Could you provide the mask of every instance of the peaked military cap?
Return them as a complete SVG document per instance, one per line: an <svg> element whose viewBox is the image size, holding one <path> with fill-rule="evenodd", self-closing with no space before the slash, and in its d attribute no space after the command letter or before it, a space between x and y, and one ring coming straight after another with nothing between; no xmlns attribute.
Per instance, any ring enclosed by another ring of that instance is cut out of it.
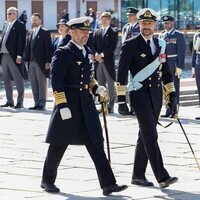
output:
<svg viewBox="0 0 200 200"><path fill-rule="evenodd" d="M160 19L162 19L162 22L171 22L175 21L174 17L170 16L166 16L168 15L164 16Z"/></svg>
<svg viewBox="0 0 200 200"><path fill-rule="evenodd" d="M138 19L144 21L144 20L147 21L145 20L150 21L157 21L158 14L157 16L157 14L153 9L149 8L144 8L140 10L139 11L137 14Z"/></svg>
<svg viewBox="0 0 200 200"><path fill-rule="evenodd" d="M72 19L71 20L67 22L67 25L72 29L88 30L92 30L91 29L90 25L93 20L93 18L88 16L83 16L85 17L81 17Z"/></svg>
<svg viewBox="0 0 200 200"><path fill-rule="evenodd" d="M60 20L57 24L57 29L59 25L66 25L67 26L66 22L67 24L67 20L65 19L60 19Z"/></svg>
<svg viewBox="0 0 200 200"><path fill-rule="evenodd" d="M126 14L128 15L137 14L139 10L136 8L132 7L128 7L127 10Z"/></svg>
<svg viewBox="0 0 200 200"><path fill-rule="evenodd" d="M102 12L100 18L105 17L109 18L110 20L111 18L112 17L110 12Z"/></svg>

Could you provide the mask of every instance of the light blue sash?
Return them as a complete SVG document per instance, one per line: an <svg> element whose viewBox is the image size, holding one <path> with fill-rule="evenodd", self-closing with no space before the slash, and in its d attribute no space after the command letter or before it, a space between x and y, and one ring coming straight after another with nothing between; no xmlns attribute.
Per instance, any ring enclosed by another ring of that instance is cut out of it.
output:
<svg viewBox="0 0 200 200"><path fill-rule="evenodd" d="M138 72L131 80L128 84L127 88L129 92L134 90L135 91L139 89L143 86L141 82L147 78L152 74L153 74L155 70L159 67L161 62L160 61L159 56L154 60L154 61ZM164 54L165 53L166 43L164 40L160 39L158 39L159 41L159 46L161 46L161 51L159 55L162 54Z"/></svg>

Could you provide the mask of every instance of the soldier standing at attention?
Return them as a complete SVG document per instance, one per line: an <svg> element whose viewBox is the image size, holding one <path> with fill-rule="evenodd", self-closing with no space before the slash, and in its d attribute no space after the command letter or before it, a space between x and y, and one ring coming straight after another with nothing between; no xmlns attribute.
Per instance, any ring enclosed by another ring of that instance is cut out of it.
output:
<svg viewBox="0 0 200 200"><path fill-rule="evenodd" d="M138 20L136 16L136 14L137 14L139 10L136 8L132 7L128 7L127 10L127 14L126 12L128 19L128 23L126 24L125 25L122 30L122 43L126 40L135 36L140 32Z"/></svg>
<svg viewBox="0 0 200 200"><path fill-rule="evenodd" d="M164 16L163 15L162 20L165 30L160 34L160 38L165 40L167 45L166 47L167 61L168 64L173 77L175 88L177 100L177 104L179 104L179 98L180 84L180 80L182 72L183 67L184 69L185 53L186 49L185 40L183 34L179 31L174 28L175 20L172 16ZM163 117L170 117L172 113L171 112L170 108L167 108L165 114L160 116Z"/></svg>
<svg viewBox="0 0 200 200"><path fill-rule="evenodd" d="M126 189L127 185L117 185L113 172L104 152L102 130L97 110L94 103L92 94L104 97L107 95L106 88L103 86L99 86L93 77L89 58L92 53L86 45L89 36L90 24L93 19L90 17L81 17L70 20L67 24L70 27L72 40L65 46L60 48L56 51L52 60L52 71L51 69L52 84L55 100L55 106L51 118L47 135L46 142L50 144L44 165L41 186L44 189L48 192L57 193L61 190L54 184L57 174L57 169L68 145L85 145L95 165L100 184L103 191L103 195L108 195L114 192L119 192Z"/></svg>
<svg viewBox="0 0 200 200"><path fill-rule="evenodd" d="M130 92L131 101L139 124L139 131L137 143L135 151L135 157L132 178L132 184L144 186L153 186L152 182L148 181L145 175L147 165L149 160L154 174L161 188L167 187L171 184L175 183L178 179L177 177L171 177L164 166L159 146L157 141L158 135L156 128L162 104L162 98L163 94L162 89L162 82L165 88L166 94L169 98L169 105L173 113L177 113L176 106L176 96L172 76L168 65L165 58L165 49L166 45L165 41L157 38L153 36L156 27L157 13L153 10L149 8L144 8L139 11L137 15L139 20L140 30L140 34L133 38L125 41L121 49L118 70L117 88L118 102L119 105L118 110L121 115L128 112L125 95L126 93L126 89ZM129 83L127 88L125 86L129 70L133 78Z"/></svg>
<svg viewBox="0 0 200 200"><path fill-rule="evenodd" d="M126 40L135 36L139 34L140 32L140 30L137 16L136 16L139 10L136 8L132 7L128 7L127 10L128 23L123 27L122 32L122 43ZM130 113L128 113L128 115L130 114L131 115L135 115L133 108L131 104L131 101L130 103ZM130 93L129 95L129 100L130 98Z"/></svg>
<svg viewBox="0 0 200 200"><path fill-rule="evenodd" d="M199 106L200 104L200 30L198 30L194 35L193 40L193 44L192 61L192 74L194 78L195 76L198 91L199 99ZM200 120L200 117L196 117L196 120Z"/></svg>

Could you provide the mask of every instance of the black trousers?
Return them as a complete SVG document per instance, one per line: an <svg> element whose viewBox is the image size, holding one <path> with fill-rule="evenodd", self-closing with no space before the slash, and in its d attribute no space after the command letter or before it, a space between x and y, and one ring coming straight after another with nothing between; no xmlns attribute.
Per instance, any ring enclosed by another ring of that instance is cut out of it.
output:
<svg viewBox="0 0 200 200"><path fill-rule="evenodd" d="M94 163L97 173L99 181L101 188L106 187L107 187L116 183L116 181L113 172L104 152L104 148L103 143L97 143L99 144L94 144L86 145L87 150L89 153ZM56 145L50 144L49 147L45 161L44 165L42 178L42 182L54 184L55 180L56 180L57 172L58 167L64 154L66 149L67 149L68 145Z"/></svg>
<svg viewBox="0 0 200 200"><path fill-rule="evenodd" d="M148 107L150 108L134 108L137 119L139 123L139 134L135 151L134 165L132 178L142 178L140 179L146 178L145 175L147 165L148 161L148 159L150 163L155 176L158 182L170 176L164 167L162 157L159 146L157 140L158 136L156 127L159 114L160 114L160 109L156 110L155 109Z"/></svg>

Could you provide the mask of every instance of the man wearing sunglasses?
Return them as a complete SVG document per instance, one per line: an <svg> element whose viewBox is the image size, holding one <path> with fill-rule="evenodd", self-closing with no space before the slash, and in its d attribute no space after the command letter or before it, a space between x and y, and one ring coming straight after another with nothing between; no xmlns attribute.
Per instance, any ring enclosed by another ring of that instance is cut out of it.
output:
<svg viewBox="0 0 200 200"><path fill-rule="evenodd" d="M16 108L16 109L21 108L23 107L24 91L24 83L23 78L27 80L27 73L24 66L22 61L22 57L25 45L26 37L26 30L25 26L22 22L17 19L18 17L18 12L17 8L13 7L9 7L7 10L7 20L4 26L2 34L2 37L0 41L0 49L1 63L3 72L3 76L5 87L7 102L3 105L0 106L3 107L12 107ZM16 84L16 88L18 93L17 102L15 106L15 107L14 106L13 91L12 80Z"/></svg>

